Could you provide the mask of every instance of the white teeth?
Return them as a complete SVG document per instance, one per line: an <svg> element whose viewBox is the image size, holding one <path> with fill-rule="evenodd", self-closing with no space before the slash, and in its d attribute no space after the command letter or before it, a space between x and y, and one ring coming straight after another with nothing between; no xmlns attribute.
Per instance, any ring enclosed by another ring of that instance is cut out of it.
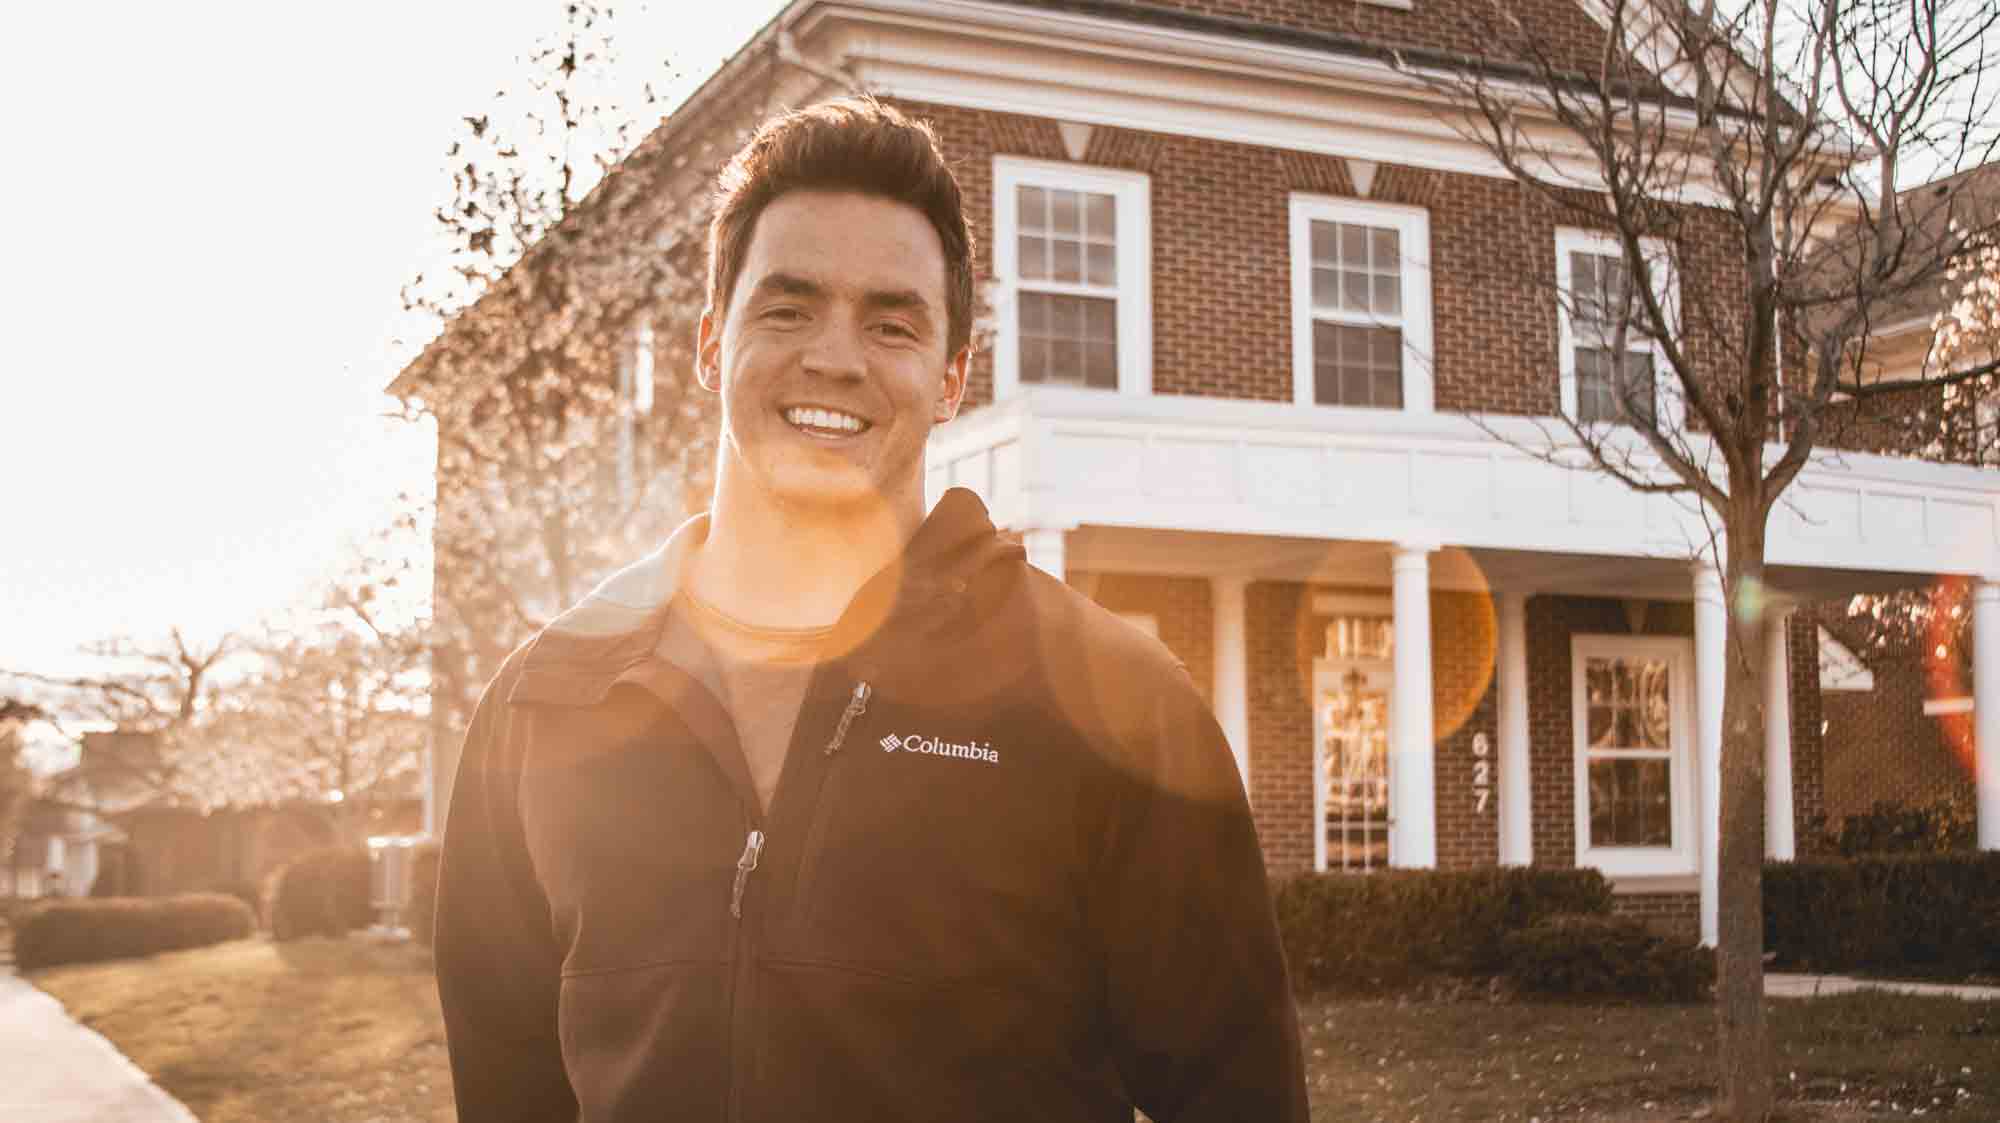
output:
<svg viewBox="0 0 2000 1123"><path fill-rule="evenodd" d="M858 433L867 426L862 419L847 414L820 408L793 407L784 411L784 418L793 426Z"/></svg>

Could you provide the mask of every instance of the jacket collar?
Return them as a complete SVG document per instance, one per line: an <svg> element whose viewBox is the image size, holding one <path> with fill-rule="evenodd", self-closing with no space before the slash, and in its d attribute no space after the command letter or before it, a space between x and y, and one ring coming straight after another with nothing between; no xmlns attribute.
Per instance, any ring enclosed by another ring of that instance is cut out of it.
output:
<svg viewBox="0 0 2000 1123"><path fill-rule="evenodd" d="M614 574L544 628L526 647L509 702L593 705L622 682L635 682L658 691L663 660L656 653L666 620L666 610L683 583L686 565L709 531L706 512L683 523L659 549ZM999 537L980 498L966 488L949 489L920 526L897 561L864 584L842 617L843 626L860 617L871 630L908 617L914 609L944 601L955 607L963 599L974 576L996 562L1021 559L1023 550Z"/></svg>

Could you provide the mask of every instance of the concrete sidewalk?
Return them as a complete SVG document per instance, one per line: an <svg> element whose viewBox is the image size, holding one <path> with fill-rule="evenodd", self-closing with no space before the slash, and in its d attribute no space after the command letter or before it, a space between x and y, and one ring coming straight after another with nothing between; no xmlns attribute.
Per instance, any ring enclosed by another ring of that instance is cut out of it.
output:
<svg viewBox="0 0 2000 1123"><path fill-rule="evenodd" d="M1768 997L1807 998L1850 993L1863 990L1883 990L1906 994L1953 997L1978 1001L2000 1000L2000 987L1957 984L1936 984L1855 978L1847 976L1774 973L1765 974L1765 992Z"/></svg>
<svg viewBox="0 0 2000 1123"><path fill-rule="evenodd" d="M61 1004L6 969L0 969L0 1120L32 1120L36 1123L198 1123L193 1114L163 1091L104 1038L70 1018Z"/></svg>

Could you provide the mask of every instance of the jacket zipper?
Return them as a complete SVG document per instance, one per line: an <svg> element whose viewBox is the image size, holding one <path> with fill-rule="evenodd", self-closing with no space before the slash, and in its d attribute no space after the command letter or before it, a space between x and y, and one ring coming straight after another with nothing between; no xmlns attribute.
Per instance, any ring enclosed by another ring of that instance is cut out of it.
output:
<svg viewBox="0 0 2000 1123"><path fill-rule="evenodd" d="M737 863L732 892L731 916L740 921L742 917L742 900L751 874L756 869L764 843L764 833L754 829L748 832L745 848Z"/></svg>
<svg viewBox="0 0 2000 1123"><path fill-rule="evenodd" d="M726 1117L733 1121L741 1118L742 1088L750 1051L752 1003L745 998L753 977L752 967L754 939L761 927L761 912L748 923L744 921L745 898L766 842L765 832L753 826L747 831L745 845L737 861L729 910L734 924L734 959L730 997L730 1080ZM864 712L873 689L864 681L857 682L822 754L829 757L840 750L853 722ZM815 802L815 820L819 813L817 805L823 802L823 793Z"/></svg>
<svg viewBox="0 0 2000 1123"><path fill-rule="evenodd" d="M846 707L840 717L833 735L822 754L829 757L840 751L853 721L864 713L872 691L868 683L864 681L857 681Z"/></svg>

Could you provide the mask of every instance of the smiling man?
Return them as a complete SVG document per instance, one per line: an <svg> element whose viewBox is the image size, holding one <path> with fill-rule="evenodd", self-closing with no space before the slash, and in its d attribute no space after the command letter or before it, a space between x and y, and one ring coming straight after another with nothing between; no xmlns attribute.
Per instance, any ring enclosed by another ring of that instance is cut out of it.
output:
<svg viewBox="0 0 2000 1123"><path fill-rule="evenodd" d="M922 457L931 428L954 417L965 389L972 319L972 244L958 189L928 128L872 101L849 99L769 121L721 175L710 233L709 305L698 332L697 377L722 399L722 436L713 508L562 616L508 661L483 698L467 735L439 876L436 957L461 1120L1119 1120L1305 1120L1298 1034L1257 842L1228 746L1187 675L1159 645L1025 562L971 493L952 490L926 516Z"/></svg>

